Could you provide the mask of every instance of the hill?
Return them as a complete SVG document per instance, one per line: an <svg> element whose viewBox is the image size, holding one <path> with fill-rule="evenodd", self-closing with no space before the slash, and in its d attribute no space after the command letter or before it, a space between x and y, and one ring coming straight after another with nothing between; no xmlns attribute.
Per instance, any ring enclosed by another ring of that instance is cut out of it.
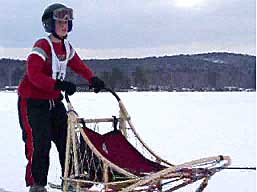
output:
<svg viewBox="0 0 257 192"><path fill-rule="evenodd" d="M256 86L256 57L242 54L214 52L215 53L210 53L187 55L181 55L157 57L138 58L130 59L126 58L116 59L93 59L85 61L97 75L104 79L107 85L118 90L126 90L132 87L136 88L139 90L166 90L170 91L175 90L195 90L199 91L208 90L243 90L248 89L255 90ZM25 69L25 60L0 59L0 88L7 86L16 86L23 76ZM76 75L75 76L71 70L68 70L68 79L78 84L86 83L86 81Z"/></svg>

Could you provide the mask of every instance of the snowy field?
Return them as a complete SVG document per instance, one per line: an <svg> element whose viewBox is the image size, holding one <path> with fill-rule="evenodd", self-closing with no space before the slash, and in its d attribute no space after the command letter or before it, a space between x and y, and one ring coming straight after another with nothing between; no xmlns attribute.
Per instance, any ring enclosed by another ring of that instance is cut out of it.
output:
<svg viewBox="0 0 257 192"><path fill-rule="evenodd" d="M223 154L232 156L232 166L256 166L256 92L239 92L217 93L213 92L209 93L203 92L185 93L149 92L131 92L129 93L118 93L127 108L138 131L148 145L161 156L166 159L175 164L179 164L199 158ZM29 190L25 187L24 176L26 161L24 154L24 145L21 138L21 130L18 123L17 108L17 97L16 93L4 92L0 92L0 118L1 124L0 145L1 149L0 160L1 169L0 174L0 192L24 192ZM91 118L96 117L109 117L113 115L118 115L118 107L115 99L108 93L77 93L70 98L74 107L81 117ZM224 191L247 192L256 191L256 176L254 171L226 170L216 174L210 181L206 191L211 192ZM56 182L59 177L60 169L57 158L56 151L53 144L51 152L51 165L49 173L49 180ZM196 187L192 185L180 191L192 192Z"/></svg>

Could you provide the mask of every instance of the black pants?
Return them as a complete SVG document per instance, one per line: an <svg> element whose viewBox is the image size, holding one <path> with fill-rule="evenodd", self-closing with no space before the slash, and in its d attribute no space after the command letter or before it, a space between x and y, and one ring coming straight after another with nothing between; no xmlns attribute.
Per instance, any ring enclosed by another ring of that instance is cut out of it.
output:
<svg viewBox="0 0 257 192"><path fill-rule="evenodd" d="M59 153L59 158L62 169L62 176L64 172L65 158L66 139L67 133L67 117L66 110L63 103L62 104L61 99L55 100L48 100L26 99L19 97L18 102L19 121L22 131L22 137L25 144L25 155L28 160L28 164L26 168L26 174L25 178L27 186L31 186L36 183L45 186L47 183L47 178L49 167L49 154L51 146L51 142L52 140L55 144Z"/></svg>

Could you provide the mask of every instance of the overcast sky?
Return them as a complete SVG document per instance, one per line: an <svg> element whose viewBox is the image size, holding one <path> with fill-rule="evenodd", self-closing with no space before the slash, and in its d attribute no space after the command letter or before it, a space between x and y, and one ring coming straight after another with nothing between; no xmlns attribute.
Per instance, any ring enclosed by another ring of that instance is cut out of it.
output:
<svg viewBox="0 0 257 192"><path fill-rule="evenodd" d="M74 26L73 30L69 35L69 39L82 58L109 58L132 57L160 56L167 55L200 53L204 52L223 51L256 55L256 20L255 11L256 9L255 0L76 0L68 1L58 1L74 9ZM0 0L0 57L25 58L36 40L41 37L46 35L43 29L41 21L41 17L44 10L48 5L57 1L45 0Z"/></svg>

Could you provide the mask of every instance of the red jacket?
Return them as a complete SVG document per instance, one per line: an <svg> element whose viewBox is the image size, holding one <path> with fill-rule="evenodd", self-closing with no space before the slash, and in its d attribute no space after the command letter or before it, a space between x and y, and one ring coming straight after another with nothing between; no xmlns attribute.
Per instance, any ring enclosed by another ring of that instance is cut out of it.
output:
<svg viewBox="0 0 257 192"><path fill-rule="evenodd" d="M18 94L22 97L26 98L41 99L57 99L60 95L60 90L55 90L55 86L56 80L52 78L52 70L51 61L52 63L51 54L51 49L49 44L46 39L39 39L35 44L32 51L28 57L26 64L27 66L25 75L20 84L18 88ZM83 62L71 46L71 50L73 50L73 53L69 59L67 66L87 80L90 80L94 75L87 65L83 63ZM58 43L52 43L56 54L59 59L66 57L66 51L62 42Z"/></svg>

